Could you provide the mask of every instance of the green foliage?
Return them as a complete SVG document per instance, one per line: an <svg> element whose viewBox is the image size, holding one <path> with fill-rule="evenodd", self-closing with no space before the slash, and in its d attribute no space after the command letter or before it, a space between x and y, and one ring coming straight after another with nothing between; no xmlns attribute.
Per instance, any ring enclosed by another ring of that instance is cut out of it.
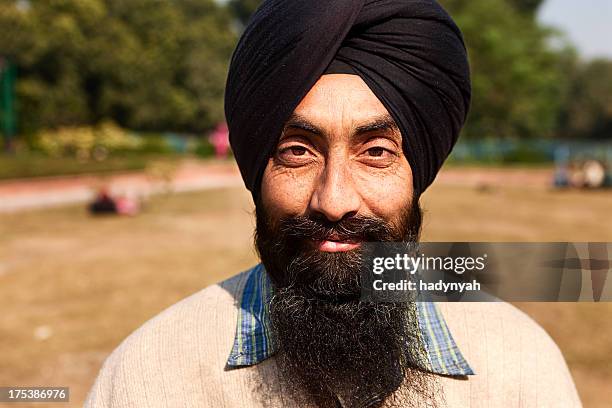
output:
<svg viewBox="0 0 612 408"><path fill-rule="evenodd" d="M246 25L247 22L250 16L257 8L261 2L260 0L228 0L228 6L233 13L242 25Z"/></svg>
<svg viewBox="0 0 612 408"><path fill-rule="evenodd" d="M199 140L194 150L194 153L198 156L204 158L211 157L215 155L215 150L213 145L205 138Z"/></svg>
<svg viewBox="0 0 612 408"><path fill-rule="evenodd" d="M552 50L548 42L554 33L538 25L533 17L518 12L512 4L502 0L444 0L443 4L453 16L463 32L469 53L473 84L473 99L471 112L464 131L465 135L471 137L496 136L511 137L550 137L556 129L568 86L568 79L563 69L572 52L566 50Z"/></svg>
<svg viewBox="0 0 612 408"><path fill-rule="evenodd" d="M525 144L521 144L514 150L512 150L505 155L500 162L506 164L530 164L551 162L550 156L541 150L535 149L531 146Z"/></svg>
<svg viewBox="0 0 612 408"><path fill-rule="evenodd" d="M75 0L23 1L0 0L0 54L9 55L16 61L18 68L17 94L19 105L20 131L26 132L41 128L96 123L105 118L112 118L122 126L142 130L174 130L203 131L223 119L223 90L228 62L236 37L231 29L232 17L226 8L211 0L160 1L156 0Z"/></svg>
<svg viewBox="0 0 612 408"><path fill-rule="evenodd" d="M129 134L111 122L105 122L97 127L90 127L86 126L78 127L63 127L56 130L47 130L40 132L34 143L35 149L53 157L73 157L83 160L87 160L91 159L102 160L111 152L119 151L142 150L143 142L139 137Z"/></svg>
<svg viewBox="0 0 612 408"><path fill-rule="evenodd" d="M509 0L509 3L519 12L528 14L533 15L538 9L543 2L543 0Z"/></svg>
<svg viewBox="0 0 612 408"><path fill-rule="evenodd" d="M577 64L571 74L572 84L569 94L568 102L563 113L561 124L561 134L566 137L577 138L602 138L612 139L612 60L595 60Z"/></svg>
<svg viewBox="0 0 612 408"><path fill-rule="evenodd" d="M169 154L174 152L167 139L160 134L150 134L143 136L142 144L138 151L146 153Z"/></svg>

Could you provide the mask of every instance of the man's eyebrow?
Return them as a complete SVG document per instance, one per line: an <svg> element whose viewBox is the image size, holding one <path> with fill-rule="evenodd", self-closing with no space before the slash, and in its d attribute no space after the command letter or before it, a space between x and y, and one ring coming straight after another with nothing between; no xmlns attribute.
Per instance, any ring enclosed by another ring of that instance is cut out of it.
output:
<svg viewBox="0 0 612 408"><path fill-rule="evenodd" d="M321 136L325 133L322 129L318 127L299 114L293 113L289 118L286 123L284 127L283 132L291 128L295 129L299 129L307 132Z"/></svg>
<svg viewBox="0 0 612 408"><path fill-rule="evenodd" d="M354 134L358 135L375 131L399 131L399 129L393 118L388 114L384 114L365 124L359 126L355 128ZM283 132L289 129L298 129L317 135L322 136L325 134L324 130L314 124L304 117L294 112L287 121L284 127Z"/></svg>
<svg viewBox="0 0 612 408"><path fill-rule="evenodd" d="M370 132L375 131L399 131L399 129L393 118L389 114L385 114L380 116L372 121L366 124L358 126L355 130L354 134L361 134Z"/></svg>

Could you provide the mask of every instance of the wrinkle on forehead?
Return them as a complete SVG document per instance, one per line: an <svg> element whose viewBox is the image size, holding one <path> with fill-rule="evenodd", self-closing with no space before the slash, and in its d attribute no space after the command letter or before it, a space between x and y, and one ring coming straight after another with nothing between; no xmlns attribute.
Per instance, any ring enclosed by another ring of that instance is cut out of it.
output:
<svg viewBox="0 0 612 408"><path fill-rule="evenodd" d="M304 119L327 132L329 138L350 134L358 127L364 125L389 114L384 106L359 76L347 74L326 74L319 79L295 109L294 115Z"/></svg>

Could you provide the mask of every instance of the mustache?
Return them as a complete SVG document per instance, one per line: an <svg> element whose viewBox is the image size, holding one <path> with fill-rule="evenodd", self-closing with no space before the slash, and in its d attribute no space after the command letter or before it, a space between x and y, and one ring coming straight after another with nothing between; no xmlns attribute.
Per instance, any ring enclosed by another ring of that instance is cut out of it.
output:
<svg viewBox="0 0 612 408"><path fill-rule="evenodd" d="M406 206L395 220L386 220L377 216L357 214L345 217L337 221L331 221L322 214L310 213L274 217L260 201L255 206L256 226L254 235L255 247L276 289L291 287L300 288L304 291L303 295L315 299L325 298L333 300L348 295L353 298L360 295L359 271L363 264L366 246L360 245L351 251L331 253L319 250L316 243L326 240L356 243L379 242L412 242L418 240L422 213L417 199L410 206ZM318 295L312 297L313 292Z"/></svg>
<svg viewBox="0 0 612 408"><path fill-rule="evenodd" d="M308 239L316 241L321 241L326 240L352 242L367 241L387 241L390 237L394 236L394 228L383 220L377 217L363 216L356 215L336 222L332 222L324 218L301 216L286 217L280 220L278 230L283 237L290 240L301 240Z"/></svg>

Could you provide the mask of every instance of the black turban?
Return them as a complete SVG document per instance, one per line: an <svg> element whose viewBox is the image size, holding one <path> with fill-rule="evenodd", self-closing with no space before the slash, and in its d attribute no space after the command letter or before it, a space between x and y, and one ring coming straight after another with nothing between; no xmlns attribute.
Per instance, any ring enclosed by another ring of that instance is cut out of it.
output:
<svg viewBox="0 0 612 408"><path fill-rule="evenodd" d="M412 169L415 194L419 195L430 185L456 141L469 109L471 90L467 54L460 31L447 13L433 0L270 0L264 1L251 18L232 57L226 86L225 111L230 133L230 142L246 186L255 198L259 193L262 175L286 122L304 96L324 73L351 73L359 75L391 114L402 133L404 152Z"/></svg>

